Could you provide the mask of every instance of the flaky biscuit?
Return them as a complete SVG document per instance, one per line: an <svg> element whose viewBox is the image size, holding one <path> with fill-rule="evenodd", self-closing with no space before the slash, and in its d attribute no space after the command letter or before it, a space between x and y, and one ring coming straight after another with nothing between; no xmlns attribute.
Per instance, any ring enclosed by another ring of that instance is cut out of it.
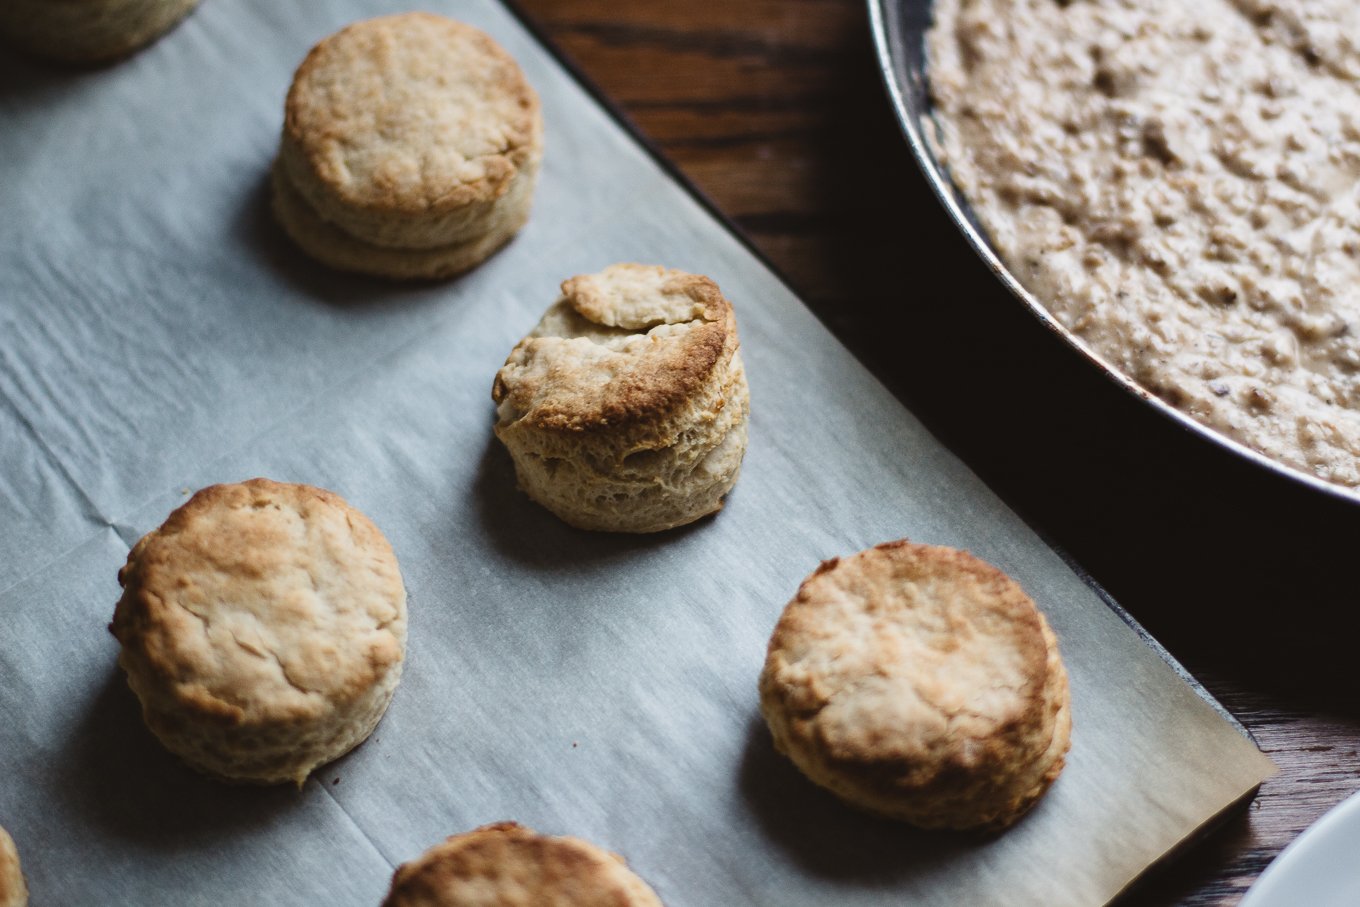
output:
<svg viewBox="0 0 1360 907"><path fill-rule="evenodd" d="M347 269L396 277L465 270L506 242L527 218L542 152L542 120L538 98L514 60L491 37L468 25L428 13L406 13L358 22L319 42L299 66L287 97L277 171L294 196L275 203L286 230L309 252L330 263L340 257ZM317 224L333 229L334 235L323 234Z"/></svg>
<svg viewBox="0 0 1360 907"><path fill-rule="evenodd" d="M115 60L141 48L169 30L197 6L200 0L3 0L0 4L0 36L25 51L64 62L91 64Z"/></svg>
<svg viewBox="0 0 1360 907"><path fill-rule="evenodd" d="M12 839L3 827L0 827L0 907L25 907L28 903L28 890L21 869L18 852Z"/></svg>
<svg viewBox="0 0 1360 907"><path fill-rule="evenodd" d="M543 836L510 821L486 826L450 838L397 869L383 907L662 907L659 898L620 858L578 838Z"/></svg>
<svg viewBox="0 0 1360 907"><path fill-rule="evenodd" d="M1070 743L1069 691L1055 637L1044 618L1014 580L964 551L898 541L824 563L802 585L774 628L759 686L762 709L778 748L809 778L856 806L928 828L1004 828L1024 814L1056 779Z"/></svg>
<svg viewBox="0 0 1360 907"><path fill-rule="evenodd" d="M737 478L746 447L749 394L731 305L709 278L654 266L623 264L563 282L561 296L527 337L515 347L494 381L492 397L498 408L495 432L512 455L520 485L529 496L573 526L594 530L652 532L688 523L719 509Z"/></svg>
<svg viewBox="0 0 1360 907"><path fill-rule="evenodd" d="M255 783L303 782L314 768L339 757L367 738L382 716L400 678L406 638L406 595L394 553L379 529L337 495L319 488L255 479L241 484L212 486L199 492L134 546L118 578L124 589L110 628L122 645L119 661L141 703L147 725L166 747L203 772L228 780Z"/></svg>
<svg viewBox="0 0 1360 907"><path fill-rule="evenodd" d="M416 249L402 249L372 245L359 240L318 216L298 194L276 163L271 175L273 212L293 241L313 258L337 270L401 279L440 279L455 276L476 266L512 239L528 219L532 200L532 181L518 182L495 210L496 218L487 225L487 233L467 241L439 247Z"/></svg>

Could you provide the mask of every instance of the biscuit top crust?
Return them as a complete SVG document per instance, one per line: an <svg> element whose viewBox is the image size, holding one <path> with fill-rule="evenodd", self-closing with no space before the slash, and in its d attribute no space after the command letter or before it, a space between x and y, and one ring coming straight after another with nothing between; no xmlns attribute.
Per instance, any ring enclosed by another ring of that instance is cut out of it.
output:
<svg viewBox="0 0 1360 907"><path fill-rule="evenodd" d="M398 868L383 907L662 907L653 892L627 868L621 859L577 838L544 836L510 822L490 825L450 838L426 852L423 856Z"/></svg>
<svg viewBox="0 0 1360 907"><path fill-rule="evenodd" d="M924 785L943 772L976 770L979 766L1003 761L1042 716L1047 669L1047 648L1040 618L1031 599L1007 575L961 550L897 541L825 563L804 582L782 616L772 636L761 684L762 695L779 697L797 735L817 739L833 763L890 768L903 786Z"/></svg>
<svg viewBox="0 0 1360 907"><path fill-rule="evenodd" d="M726 368L738 346L735 321L730 304L710 278L656 266L618 263L595 275L577 276L562 283L562 296L546 313L535 329L515 347L494 381L492 397L498 405L500 426L523 420L533 427L561 431L597 430L660 420L674 412L720 369Z"/></svg>
<svg viewBox="0 0 1360 907"><path fill-rule="evenodd" d="M314 487L254 479L241 484L216 485L201 490L133 548L118 578L124 589L110 628L124 647L125 667L149 674L170 699L167 703L232 724L277 720L305 720L324 715L336 704L356 701L403 658L406 629L405 592L394 553L377 527L337 495Z"/></svg>
<svg viewBox="0 0 1360 907"><path fill-rule="evenodd" d="M285 139L294 142L317 179L348 205L373 210L414 214L446 211L503 196L516 172L533 158L540 102L514 59L486 34L466 24L428 13L408 13L356 22L316 44L297 70L285 104Z"/></svg>

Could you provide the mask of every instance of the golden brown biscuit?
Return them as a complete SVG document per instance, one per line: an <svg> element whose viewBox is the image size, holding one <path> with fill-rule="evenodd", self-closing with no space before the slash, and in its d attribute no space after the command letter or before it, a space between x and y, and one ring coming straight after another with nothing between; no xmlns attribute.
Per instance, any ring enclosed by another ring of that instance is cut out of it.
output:
<svg viewBox="0 0 1360 907"><path fill-rule="evenodd" d="M542 152L542 121L538 99L515 61L487 35L467 25L427 13L408 13L358 22L321 41L300 64L288 95L275 179L275 209L283 226L306 251L332 266L390 277L443 277L473 266L505 243L527 219Z"/></svg>
<svg viewBox="0 0 1360 907"><path fill-rule="evenodd" d="M212 486L199 492L133 547L118 577L124 589L110 628L122 645L119 661L141 703L147 725L166 747L200 770L226 780L256 783L303 782L314 768L339 757L367 738L383 714L400 678L406 638L406 595L394 553L379 529L337 495L319 488L255 479L241 484Z"/></svg>
<svg viewBox="0 0 1360 907"><path fill-rule="evenodd" d="M579 838L542 836L513 822L493 824L450 838L397 869L383 907L662 907L657 895L617 857Z"/></svg>
<svg viewBox="0 0 1360 907"><path fill-rule="evenodd" d="M0 36L21 49L40 56L71 63L97 63L115 60L141 48L169 30L197 6L200 0L3 0L0 4Z"/></svg>
<svg viewBox="0 0 1360 907"><path fill-rule="evenodd" d="M927 828L1002 828L1014 822L1036 802L1061 771L1071 738L1068 683L1052 631L1027 595L1006 575L964 551L897 541L824 563L804 582L775 627L760 681L761 706L777 746L811 779L853 805Z"/></svg>
<svg viewBox="0 0 1360 907"><path fill-rule="evenodd" d="M470 240L432 248L406 249L380 246L364 243L324 220L300 197L276 163L271 175L274 215L295 243L316 260L338 270L402 279L439 279L454 276L468 270L487 258L512 238L527 220L530 211L532 181L520 181L510 190L514 195L503 200L485 233Z"/></svg>
<svg viewBox="0 0 1360 907"><path fill-rule="evenodd" d="M3 827L0 827L0 907L25 907L28 903L28 891L22 874L17 850L12 839Z"/></svg>
<svg viewBox="0 0 1360 907"><path fill-rule="evenodd" d="M511 353L492 386L499 413L494 431L513 456L519 483L529 496L575 527L595 530L653 532L688 523L721 508L738 475L746 445L749 397L732 307L709 278L654 266L622 264L563 282L561 297Z"/></svg>

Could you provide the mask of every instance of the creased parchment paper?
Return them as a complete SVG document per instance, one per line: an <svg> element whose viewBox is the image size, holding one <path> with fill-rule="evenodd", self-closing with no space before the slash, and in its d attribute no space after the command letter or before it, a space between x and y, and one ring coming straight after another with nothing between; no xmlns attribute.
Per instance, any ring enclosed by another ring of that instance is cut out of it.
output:
<svg viewBox="0 0 1360 907"><path fill-rule="evenodd" d="M300 258L271 222L265 186L291 72L312 43L353 19L402 9L396 2L212 0L148 51L109 69L69 72L0 57L0 819L20 846L35 906L99 904L377 905L394 866L448 835L503 818L590 839L624 855L670 905L1096 904L1270 773L1273 768L845 351L795 298L632 143L501 6L485 0L425 4L490 31L519 59L544 99L548 148L533 220L518 240L482 268L453 283L404 287L333 274ZM1053 621L1071 674L1075 728L1069 767L1035 813L992 841L924 834L852 812L806 782L774 752L757 714L755 684L768 634L784 602L821 559L900 537L967 547L1017 577ZM142 727L105 628L119 591L114 577L130 546L198 486L257 475L331 487L370 515L394 542L410 592L410 661L390 711L370 741L298 789L232 788L200 778L166 754ZM509 461L491 438L491 377L567 277L631 259L711 274L737 306L753 401L750 448L740 483L718 518L648 539L570 531L516 492Z"/></svg>

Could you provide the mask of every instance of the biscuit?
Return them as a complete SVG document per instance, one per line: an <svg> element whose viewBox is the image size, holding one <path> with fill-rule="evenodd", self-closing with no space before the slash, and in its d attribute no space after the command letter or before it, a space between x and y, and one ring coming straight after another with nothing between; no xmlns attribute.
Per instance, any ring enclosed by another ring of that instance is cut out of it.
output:
<svg viewBox="0 0 1360 907"><path fill-rule="evenodd" d="M198 5L199 0L4 0L0 5L0 36L21 49L40 56L64 62L92 64L117 60L148 44L172 28Z"/></svg>
<svg viewBox="0 0 1360 907"><path fill-rule="evenodd" d="M532 196L532 181L520 181L510 190L517 197L505 199L487 233L464 242L424 249L400 249L364 243L318 216L297 193L276 162L271 175L273 211L277 219L294 242L314 259L338 270L402 279L440 279L457 275L474 267L512 239L528 218Z"/></svg>
<svg viewBox="0 0 1360 907"><path fill-rule="evenodd" d="M25 907L28 903L28 891L21 870L19 858L14 842L4 828L0 826L0 907Z"/></svg>
<svg viewBox="0 0 1360 907"><path fill-rule="evenodd" d="M927 828L1005 828L1031 808L1059 775L1070 743L1070 706L1067 679L1053 632L1027 595L1008 576L964 551L897 541L824 563L803 583L774 629L759 684L761 707L778 750L788 756L806 776L854 806Z"/></svg>
<svg viewBox="0 0 1360 907"><path fill-rule="evenodd" d="M661 901L648 885L628 869L623 859L578 838L544 836L511 822L488 825L447 839L396 870L384 907L620 907L661 907Z"/></svg>
<svg viewBox="0 0 1360 907"><path fill-rule="evenodd" d="M428 13L406 13L354 23L318 43L299 66L286 100L284 122L273 182L275 213L286 231L307 253L336 268L389 277L443 277L472 268L509 240L527 220L542 153L542 121L539 100L515 61L489 36L470 26Z"/></svg>
<svg viewBox="0 0 1360 907"><path fill-rule="evenodd" d="M650 533L689 523L721 508L738 475L746 447L749 396L732 307L711 279L677 270L622 263L563 283L561 296L534 330L515 347L494 381L492 397L498 408L494 431L512 455L521 489L570 525L585 529Z"/></svg>
<svg viewBox="0 0 1360 907"><path fill-rule="evenodd" d="M394 553L379 529L337 495L319 488L255 479L239 484L212 486L200 491L134 546L118 576L124 590L109 628L122 645L119 662L141 704L145 723L167 748L204 773L229 781L256 783L303 782L313 769L344 754L368 737L385 711L400 678L406 638L406 595Z"/></svg>

